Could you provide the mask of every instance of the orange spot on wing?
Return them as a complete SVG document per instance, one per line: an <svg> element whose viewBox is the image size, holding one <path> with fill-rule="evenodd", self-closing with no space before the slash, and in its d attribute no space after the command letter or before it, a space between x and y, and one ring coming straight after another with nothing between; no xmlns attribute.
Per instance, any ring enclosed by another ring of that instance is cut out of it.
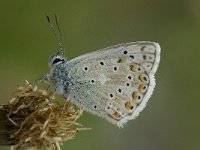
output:
<svg viewBox="0 0 200 150"><path fill-rule="evenodd" d="M116 111L111 115L114 119L119 120L121 117L121 115Z"/></svg>
<svg viewBox="0 0 200 150"><path fill-rule="evenodd" d="M144 75L139 75L139 80L143 82L146 81L148 81L148 78Z"/></svg>
<svg viewBox="0 0 200 150"><path fill-rule="evenodd" d="M138 98L138 96L137 92L133 92L132 94L132 98L135 100L139 99Z"/></svg>
<svg viewBox="0 0 200 150"><path fill-rule="evenodd" d="M119 63L125 63L126 62L126 58L124 57L123 57L119 59L118 62Z"/></svg>
<svg viewBox="0 0 200 150"><path fill-rule="evenodd" d="M134 108L130 101L127 101L125 104L125 108L128 110L132 110Z"/></svg>
<svg viewBox="0 0 200 150"><path fill-rule="evenodd" d="M136 66L138 65L134 64L132 65L131 66L131 71L136 72L138 67Z"/></svg>
<svg viewBox="0 0 200 150"><path fill-rule="evenodd" d="M144 84L140 84L139 86L139 90L142 91L143 91L147 88L146 87Z"/></svg>

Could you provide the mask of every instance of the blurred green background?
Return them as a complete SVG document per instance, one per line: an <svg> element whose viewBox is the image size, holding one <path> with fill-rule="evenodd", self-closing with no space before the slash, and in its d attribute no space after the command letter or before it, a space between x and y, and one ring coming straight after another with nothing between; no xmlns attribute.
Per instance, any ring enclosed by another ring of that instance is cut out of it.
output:
<svg viewBox="0 0 200 150"><path fill-rule="evenodd" d="M160 43L162 49L161 62L156 75L157 84L154 92L147 106L137 119L128 123L123 129L119 129L106 121L95 116L85 113L82 118L78 121L86 127L91 127L92 131L86 131L78 133L75 139L66 143L62 148L76 150L80 149L85 150L119 150L123 149L128 150L200 150L200 109L199 88L200 82L199 78L200 74L200 0L111 0L76 0L72 1L66 0L36 0L32 1L22 0L15 1L7 0L0 0L0 95L1 103L6 103L17 84L22 84L25 79L32 81L40 77L48 71L47 63L50 55L58 50L55 39L50 31L44 14L47 12L51 17L55 13L59 16L60 22L66 45L68 58L71 59L82 54L100 49L109 46L125 42L138 41L142 40L153 41Z"/></svg>

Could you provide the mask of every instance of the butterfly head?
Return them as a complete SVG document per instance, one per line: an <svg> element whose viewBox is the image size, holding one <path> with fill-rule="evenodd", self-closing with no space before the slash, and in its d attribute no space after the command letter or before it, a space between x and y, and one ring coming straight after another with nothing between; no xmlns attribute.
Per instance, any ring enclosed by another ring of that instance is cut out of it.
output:
<svg viewBox="0 0 200 150"><path fill-rule="evenodd" d="M59 53L58 53L56 54L55 54L50 57L48 65L49 65L49 68L54 68L56 66L63 64L67 62L66 58L64 58L64 56L59 55Z"/></svg>

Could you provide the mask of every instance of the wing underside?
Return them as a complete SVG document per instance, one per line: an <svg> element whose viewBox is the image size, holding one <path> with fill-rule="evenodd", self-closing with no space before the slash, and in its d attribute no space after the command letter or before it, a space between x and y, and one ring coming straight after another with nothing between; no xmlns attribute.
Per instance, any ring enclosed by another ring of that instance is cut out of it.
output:
<svg viewBox="0 0 200 150"><path fill-rule="evenodd" d="M134 119L145 106L153 91L155 84L154 75L156 71L159 64L160 58L160 48L159 44L152 42L136 42L130 43L122 44L107 48L91 53L72 59L68 64L72 66L69 72L69 76L74 84L70 88L70 99L77 105L92 113L105 118L109 121L120 126L129 120Z"/></svg>

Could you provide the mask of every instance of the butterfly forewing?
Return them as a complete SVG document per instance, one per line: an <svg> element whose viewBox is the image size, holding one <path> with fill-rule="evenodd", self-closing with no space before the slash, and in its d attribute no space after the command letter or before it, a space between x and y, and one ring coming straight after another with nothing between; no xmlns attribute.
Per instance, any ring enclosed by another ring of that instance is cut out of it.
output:
<svg viewBox="0 0 200 150"><path fill-rule="evenodd" d="M91 53L81 56L71 60L68 65L72 67L68 67L69 78L73 84L70 85L70 99L77 105L92 113L105 118L109 121L120 126L129 120L134 119L145 106L147 102L153 91L155 84L154 75L156 71L159 64L160 58L160 48L159 44L152 42L136 42L132 43L127 43L114 46L110 47Z"/></svg>

